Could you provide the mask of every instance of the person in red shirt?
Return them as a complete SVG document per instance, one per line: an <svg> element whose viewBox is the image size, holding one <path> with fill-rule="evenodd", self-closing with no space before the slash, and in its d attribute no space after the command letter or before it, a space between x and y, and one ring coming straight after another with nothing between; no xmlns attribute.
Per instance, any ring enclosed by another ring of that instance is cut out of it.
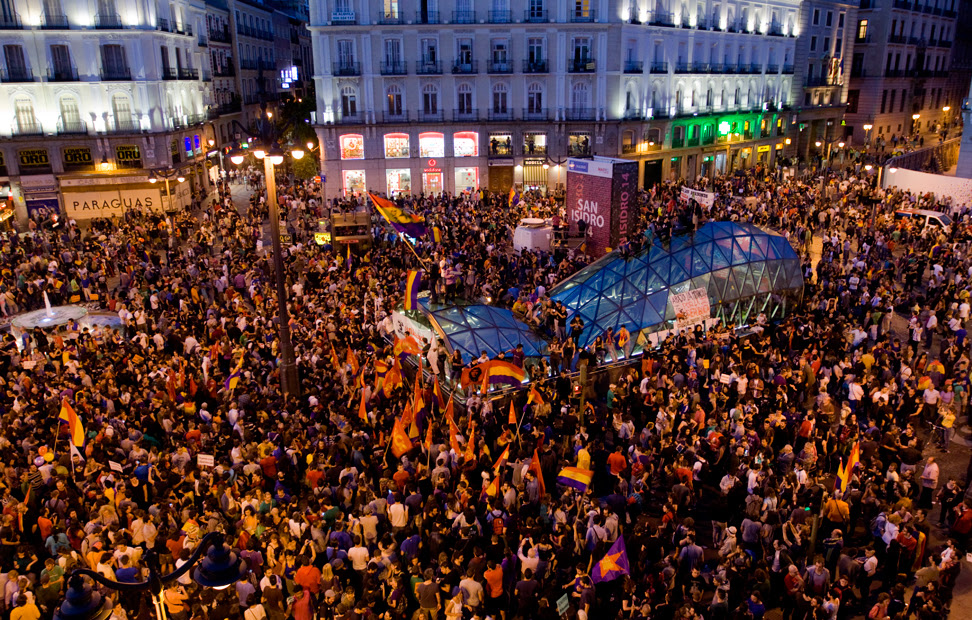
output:
<svg viewBox="0 0 972 620"><path fill-rule="evenodd" d="M316 595L320 589L321 573L319 569L311 563L307 556L301 559L302 566L296 572L294 578L294 582L302 587L310 593Z"/></svg>
<svg viewBox="0 0 972 620"><path fill-rule="evenodd" d="M271 480L276 478L277 474L276 461L276 457L271 454L260 460L260 465L265 476Z"/></svg>
<svg viewBox="0 0 972 620"><path fill-rule="evenodd" d="M616 446L614 452L608 456L607 462L610 468L612 475L619 475L627 468L627 462L622 452L622 446Z"/></svg>

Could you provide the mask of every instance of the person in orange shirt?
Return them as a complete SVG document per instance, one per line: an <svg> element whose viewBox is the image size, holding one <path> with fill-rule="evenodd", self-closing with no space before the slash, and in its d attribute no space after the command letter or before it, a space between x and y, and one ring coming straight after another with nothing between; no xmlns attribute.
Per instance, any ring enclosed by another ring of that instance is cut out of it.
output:
<svg viewBox="0 0 972 620"><path fill-rule="evenodd" d="M321 573L319 569L311 563L308 558L304 557L301 560L302 566L296 572L294 578L294 582L302 586L306 590L314 595L318 594L320 589Z"/></svg>
<svg viewBox="0 0 972 620"><path fill-rule="evenodd" d="M494 617L499 615L505 620L506 616L506 611L504 606L503 587L504 575L502 565L497 563L494 559L487 560L487 568L484 572L484 576L486 583L486 589L485 606L486 612Z"/></svg>
<svg viewBox="0 0 972 620"><path fill-rule="evenodd" d="M627 462L622 452L622 446L616 446L614 452L608 456L607 462L610 467L611 474L618 476L627 468Z"/></svg>

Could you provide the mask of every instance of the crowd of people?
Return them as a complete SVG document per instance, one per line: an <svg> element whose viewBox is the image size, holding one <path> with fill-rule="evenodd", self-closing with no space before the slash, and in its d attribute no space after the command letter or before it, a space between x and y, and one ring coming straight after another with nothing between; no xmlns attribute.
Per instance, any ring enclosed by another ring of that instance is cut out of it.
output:
<svg viewBox="0 0 972 620"><path fill-rule="evenodd" d="M516 204L490 193L400 197L399 206L425 217L430 234L409 247L376 217L371 247L355 253L314 242L313 233L330 208L351 210L356 198L325 205L315 184L281 180L277 194L293 243L286 248L286 291L301 388L296 395L281 392L273 262L265 248L269 210L257 174L243 174L183 212L168 214L128 213L116 220L41 222L25 234L6 234L0 258L0 311L6 317L51 303L90 303L118 316L120 326L4 335L0 348L3 468L0 555L2 613L13 620L49 619L61 603L70 571L83 566L117 582L143 582L153 553L166 573L185 564L205 534L219 530L247 563L245 577L227 590L200 589L187 574L167 585L161 600L172 619L295 620L589 618L756 620L781 607L784 620L945 618L972 526L972 504L964 499L968 474L945 475L938 467L968 411L968 323L972 267L964 218L949 231L910 230L892 218L895 209L930 199L875 189L850 173L823 179L781 179L759 166L737 175L692 184L720 195L712 208L678 201L680 183L663 183L639 196L637 222L621 251L668 240L714 219L752 222L784 233L805 258L804 300L779 322L674 336L636 360L596 371L583 408L578 399L576 364L598 361L573 345L571 315L547 296L553 285L590 262L580 250L512 253L512 230L523 216L563 218L561 203L530 191ZM445 342L422 342L419 355L403 355L407 375L400 385L384 385L379 367L394 366L392 310L402 303L406 270L421 266L436 302L481 298L513 309L556 344L541 361L506 352L512 363L530 366L531 394L512 394L516 424L506 414L511 396L453 388L462 369L479 361L449 353ZM113 619L153 617L151 593L114 591L94 584L114 601ZM418 440L398 456L389 441L401 416L411 416ZM66 406L76 413L86 433L78 448L59 416ZM593 474L579 489L558 476L565 466Z"/></svg>

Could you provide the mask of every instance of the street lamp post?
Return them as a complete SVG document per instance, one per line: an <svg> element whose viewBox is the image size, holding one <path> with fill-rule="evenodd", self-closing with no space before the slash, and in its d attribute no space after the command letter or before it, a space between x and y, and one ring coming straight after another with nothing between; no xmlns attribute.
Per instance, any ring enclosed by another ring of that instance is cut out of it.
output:
<svg viewBox="0 0 972 620"><path fill-rule="evenodd" d="M242 132L259 140L258 146L252 150L255 157L263 160L268 200L270 211L273 259L277 297L278 333L280 344L280 358L279 371L281 388L285 395L297 396L299 392L299 382L296 362L290 330L287 297L286 277L284 270L280 235L279 208L277 200L275 178L275 166L283 162L284 154L278 143L278 131L271 121L272 113L266 111L266 102L261 104L262 113L256 122L256 131L250 131L235 120L232 123ZM244 154L235 149L230 158L235 165L242 163Z"/></svg>
<svg viewBox="0 0 972 620"><path fill-rule="evenodd" d="M865 131L865 145L869 144L869 134L874 125L870 124L865 124L864 123L863 128Z"/></svg>
<svg viewBox="0 0 972 620"><path fill-rule="evenodd" d="M172 573L161 575L158 554L149 550L145 557L149 572L147 581L131 583L118 582L107 578L95 571L84 568L74 570L69 577L65 599L53 615L53 620L105 620L112 612L112 603L84 581L85 576L107 588L121 592L136 592L149 591L156 611L157 620L167 620L163 598L165 586L174 582L194 568L193 578L200 586L223 589L243 578L247 570L246 563L225 543L223 533L212 532L203 537L188 561Z"/></svg>
<svg viewBox="0 0 972 620"><path fill-rule="evenodd" d="M176 183L181 183L185 181L185 177L180 170L175 170L171 168L164 168L150 171L148 181L153 184L157 183L160 177L164 180L169 212L173 211L172 204L172 199L169 182L170 179L175 179Z"/></svg>

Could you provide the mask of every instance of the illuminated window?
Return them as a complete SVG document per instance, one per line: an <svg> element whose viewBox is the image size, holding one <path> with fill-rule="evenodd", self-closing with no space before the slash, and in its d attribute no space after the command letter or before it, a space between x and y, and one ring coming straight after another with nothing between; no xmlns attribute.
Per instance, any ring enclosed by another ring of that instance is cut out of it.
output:
<svg viewBox="0 0 972 620"><path fill-rule="evenodd" d="M444 157L444 134L435 132L428 132L419 134L420 157Z"/></svg>
<svg viewBox="0 0 972 620"><path fill-rule="evenodd" d="M409 157L409 138L408 134L402 133L392 133L384 135L385 158L405 158Z"/></svg>
<svg viewBox="0 0 972 620"><path fill-rule="evenodd" d="M364 159L363 136L359 134L347 134L340 137L341 160L345 160Z"/></svg>
<svg viewBox="0 0 972 620"><path fill-rule="evenodd" d="M345 196L355 195L359 195L364 192L366 187L365 180L365 170L345 170L343 173L343 188Z"/></svg>
<svg viewBox="0 0 972 620"><path fill-rule="evenodd" d="M478 171L478 167L469 167L465 168L455 168L455 186L456 192L474 191L479 187Z"/></svg>
<svg viewBox="0 0 972 620"><path fill-rule="evenodd" d="M865 19L860 20L858 25L857 40L860 41L864 41L866 38L868 30L868 21L869 20Z"/></svg>
<svg viewBox="0 0 972 620"><path fill-rule="evenodd" d="M401 193L409 194L411 191L410 169L391 169L386 171L387 195L394 196Z"/></svg>
<svg viewBox="0 0 972 620"><path fill-rule="evenodd" d="M454 156L459 157L473 157L478 156L478 132L458 132L454 134Z"/></svg>

